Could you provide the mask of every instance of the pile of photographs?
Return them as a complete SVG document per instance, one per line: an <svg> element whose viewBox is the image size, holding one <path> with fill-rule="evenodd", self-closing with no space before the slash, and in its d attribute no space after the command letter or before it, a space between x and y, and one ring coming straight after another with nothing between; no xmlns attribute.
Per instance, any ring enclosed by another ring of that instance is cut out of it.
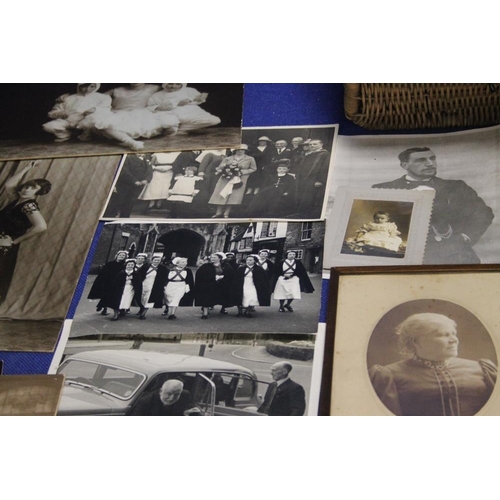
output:
<svg viewBox="0 0 500 500"><path fill-rule="evenodd" d="M241 128L243 84L38 84L4 86L0 96L3 107L17 111L3 116L0 133L0 364L6 374L19 372L5 352L53 353L50 373L64 374L65 382L59 404L58 414L302 416L320 414L345 415L495 415L500 413L500 389L495 385L500 344L496 303L500 257L499 179L500 173L500 127L441 134L338 136L338 125Z"/></svg>
<svg viewBox="0 0 500 500"><path fill-rule="evenodd" d="M500 127L462 132L421 135L339 137L328 208L324 266L331 273L322 393L321 414L344 415L448 416L500 415L500 389L496 384L500 336L496 301L500 268L500 232L498 178L500 171Z"/></svg>
<svg viewBox="0 0 500 500"><path fill-rule="evenodd" d="M54 352L51 371L65 376L58 415L215 415L296 416L317 414L319 388L311 382L321 304L326 209L338 126L241 128L243 84L94 84L22 85L12 87L1 98L13 106L30 108L30 114L19 112L0 138L1 164L0 178L0 351Z"/></svg>

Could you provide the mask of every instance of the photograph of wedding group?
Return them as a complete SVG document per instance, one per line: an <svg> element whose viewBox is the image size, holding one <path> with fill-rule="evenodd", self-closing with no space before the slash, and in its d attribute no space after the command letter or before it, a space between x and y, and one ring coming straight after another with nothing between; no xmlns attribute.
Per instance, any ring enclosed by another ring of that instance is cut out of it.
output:
<svg viewBox="0 0 500 500"><path fill-rule="evenodd" d="M231 149L164 152L149 154L128 154L123 163L103 218L114 220L131 218L142 219L223 219L318 220L322 218L333 157L334 140L337 129L333 126L325 127L294 127L274 129L244 129L242 135L243 144Z"/></svg>

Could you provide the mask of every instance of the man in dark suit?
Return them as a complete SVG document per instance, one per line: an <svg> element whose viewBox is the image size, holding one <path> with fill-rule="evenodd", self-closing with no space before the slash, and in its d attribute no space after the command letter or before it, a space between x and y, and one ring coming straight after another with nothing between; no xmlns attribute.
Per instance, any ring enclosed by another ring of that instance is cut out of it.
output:
<svg viewBox="0 0 500 500"><path fill-rule="evenodd" d="M173 379L165 381L160 390L149 394L140 399L139 401L129 414L132 416L186 416L185 412L193 409L195 405L192 404L189 391L183 389L184 385L180 380Z"/></svg>
<svg viewBox="0 0 500 500"><path fill-rule="evenodd" d="M136 202L138 197L147 183L151 181L153 173L151 164L146 156L138 155L128 154L114 188L114 191L105 212L105 217L117 217L126 218L130 217L133 208Z"/></svg>
<svg viewBox="0 0 500 500"><path fill-rule="evenodd" d="M494 217L493 212L470 186L460 180L448 180L437 177L437 166L436 155L427 147L406 149L398 157L402 167L406 172L405 176L390 182L376 184L371 187L375 188L417 190L435 190L435 196L423 264L476 264L481 262L472 247L478 241L490 225Z"/></svg>
<svg viewBox="0 0 500 500"><path fill-rule="evenodd" d="M286 141L284 140L279 140L275 142L276 152L273 158L273 162L277 162L282 159L289 159L291 155L291 150L286 146L288 146Z"/></svg>
<svg viewBox="0 0 500 500"><path fill-rule="evenodd" d="M294 166L294 170L298 184L297 187L299 192L298 203L298 216L304 218L320 218L323 204L327 181L330 161L330 152L323 148L323 141L316 139L311 139L308 148L305 152L303 157L299 157Z"/></svg>
<svg viewBox="0 0 500 500"><path fill-rule="evenodd" d="M268 386L263 403L258 410L259 413L265 413L270 416L303 416L306 409L305 392L302 386L289 378L289 374L292 369L292 365L287 362L279 362L271 365L271 375L274 381Z"/></svg>

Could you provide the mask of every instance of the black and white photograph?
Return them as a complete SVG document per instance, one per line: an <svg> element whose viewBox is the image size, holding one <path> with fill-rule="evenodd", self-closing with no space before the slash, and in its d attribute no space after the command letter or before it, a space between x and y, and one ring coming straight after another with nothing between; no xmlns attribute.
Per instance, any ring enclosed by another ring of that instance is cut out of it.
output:
<svg viewBox="0 0 500 500"><path fill-rule="evenodd" d="M0 350L25 351L53 351L56 342L95 231L104 204L120 161L120 157L106 157L49 159L3 162L0 167Z"/></svg>
<svg viewBox="0 0 500 500"><path fill-rule="evenodd" d="M276 221L272 222L210 223L202 224L106 223L103 229L92 262L82 297L77 308L70 336L74 338L95 334L106 335L144 333L244 332L249 333L317 333L321 301L321 278L324 232L324 222L310 222L296 223Z"/></svg>
<svg viewBox="0 0 500 500"><path fill-rule="evenodd" d="M500 335L498 331L496 298L500 290L499 279L500 265L480 265L476 266L449 266L440 270L435 266L339 268L332 270L327 337L329 346L326 350L327 371L333 366L333 375L328 394L331 415L441 416L500 415L500 391L496 384Z"/></svg>
<svg viewBox="0 0 500 500"><path fill-rule="evenodd" d="M58 415L192 416L301 416L317 413L309 404L315 340L315 335L244 334L212 333L154 335L142 334L102 338L90 337L68 341L58 373L66 377L59 408Z"/></svg>
<svg viewBox="0 0 500 500"><path fill-rule="evenodd" d="M137 151L153 152L197 148L220 148L233 147L241 142L241 131L243 92L243 84L211 84L203 83L161 84L143 83L107 84L91 83L69 84L25 84L0 84L0 103L4 112L0 121L0 159L24 159L50 157L89 156L115 154Z"/></svg>
<svg viewBox="0 0 500 500"><path fill-rule="evenodd" d="M409 265L422 264L433 204L434 192L430 190L420 191L405 191L384 189L376 190L368 188L346 188L342 187L337 190L335 204L326 224L324 268L329 270L333 266Z"/></svg>
<svg viewBox="0 0 500 500"><path fill-rule="evenodd" d="M370 338L367 353L367 366L371 382L377 395L390 412L398 416L471 416L477 414L489 400L496 383L498 362L491 336L480 321L466 308L451 302L433 299L419 299L400 304L386 313L376 326Z"/></svg>
<svg viewBox="0 0 500 500"><path fill-rule="evenodd" d="M400 192L411 191L432 191L435 195L423 262L425 264L471 264L500 262L500 219L497 215L500 207L500 194L497 188L497 179L500 171L499 154L500 127L492 127L478 130L442 134L383 136L340 136L331 186L328 212L335 209L337 188L341 187L382 189Z"/></svg>
<svg viewBox="0 0 500 500"><path fill-rule="evenodd" d="M147 154L128 154L124 161L103 217L110 220L131 218L150 219L227 219L314 220L322 218L329 177L331 170L336 126L324 127L265 129L243 129L243 144L231 149L178 151Z"/></svg>

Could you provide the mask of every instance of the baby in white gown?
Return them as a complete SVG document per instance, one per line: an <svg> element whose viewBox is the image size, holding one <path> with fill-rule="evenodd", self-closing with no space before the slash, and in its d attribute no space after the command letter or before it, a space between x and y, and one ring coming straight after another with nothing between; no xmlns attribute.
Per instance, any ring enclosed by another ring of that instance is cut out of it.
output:
<svg viewBox="0 0 500 500"><path fill-rule="evenodd" d="M389 222L390 216L387 212L377 211L374 215L374 221L363 224L356 232L356 237L347 239L346 242L352 246L362 247L368 245L383 248L397 252L402 243L402 239L398 236L401 234L395 223Z"/></svg>

